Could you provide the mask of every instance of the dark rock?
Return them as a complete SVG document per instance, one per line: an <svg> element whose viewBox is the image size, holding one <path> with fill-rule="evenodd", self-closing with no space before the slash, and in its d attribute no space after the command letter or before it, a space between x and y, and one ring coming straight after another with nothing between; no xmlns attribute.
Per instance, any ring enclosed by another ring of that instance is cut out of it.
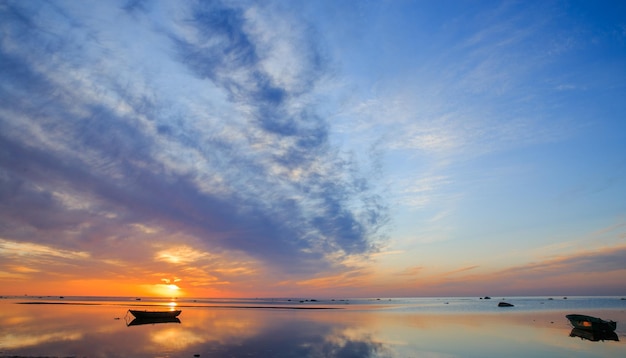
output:
<svg viewBox="0 0 626 358"><path fill-rule="evenodd" d="M499 302L498 307L514 307L514 305L506 302Z"/></svg>

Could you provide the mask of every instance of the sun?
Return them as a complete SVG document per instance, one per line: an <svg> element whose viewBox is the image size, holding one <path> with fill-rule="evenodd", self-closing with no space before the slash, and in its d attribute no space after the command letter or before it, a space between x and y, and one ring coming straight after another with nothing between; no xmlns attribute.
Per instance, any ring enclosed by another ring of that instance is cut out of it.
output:
<svg viewBox="0 0 626 358"><path fill-rule="evenodd" d="M174 284L157 284L155 288L156 293L160 296L169 297L178 296L180 295L181 289L178 285Z"/></svg>
<svg viewBox="0 0 626 358"><path fill-rule="evenodd" d="M185 295L182 289L178 285L171 283L159 283L161 284L146 285L145 287L152 295L162 297L177 297Z"/></svg>

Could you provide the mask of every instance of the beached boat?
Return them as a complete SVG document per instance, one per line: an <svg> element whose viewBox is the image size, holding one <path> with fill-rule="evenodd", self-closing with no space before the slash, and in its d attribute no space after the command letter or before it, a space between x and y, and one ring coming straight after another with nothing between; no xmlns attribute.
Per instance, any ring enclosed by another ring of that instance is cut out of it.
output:
<svg viewBox="0 0 626 358"><path fill-rule="evenodd" d="M181 310L161 311L157 311L135 310L129 310L130 313L135 317L139 319L157 319L174 318L181 314Z"/></svg>
<svg viewBox="0 0 626 358"><path fill-rule="evenodd" d="M583 330L598 332L611 332L615 331L618 322L612 321L606 321L602 319L596 317L584 315L576 314L570 314L565 316L569 320L573 327L578 329Z"/></svg>

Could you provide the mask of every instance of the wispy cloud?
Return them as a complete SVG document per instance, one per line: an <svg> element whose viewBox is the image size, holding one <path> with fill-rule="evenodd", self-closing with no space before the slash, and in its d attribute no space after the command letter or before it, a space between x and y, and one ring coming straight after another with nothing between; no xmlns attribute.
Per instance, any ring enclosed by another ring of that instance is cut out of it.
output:
<svg viewBox="0 0 626 358"><path fill-rule="evenodd" d="M569 256L559 257L515 267L500 272L505 275L509 275L518 277L522 276L526 276L538 278L547 275L565 275L575 273L607 273L613 271L619 271L626 270L626 246L616 246L594 251L588 251L576 253Z"/></svg>
<svg viewBox="0 0 626 358"><path fill-rule="evenodd" d="M89 259L89 254L85 252L80 252L64 250L57 250L47 246L36 244L10 241L8 240L0 239L0 253L4 256L15 256L24 258L37 257L39 258L44 257L55 257L69 259Z"/></svg>
<svg viewBox="0 0 626 358"><path fill-rule="evenodd" d="M378 79L369 92L363 91L346 106L345 116L349 119L350 126L343 127L351 136L361 138L355 134L368 138L377 135L385 138L385 148L391 152L407 151L420 158L434 158L439 161L460 160L533 144L551 142L570 136L582 128L566 117L547 117L552 107L560 105L550 82L552 78L543 74L559 56L566 56L567 48L556 54L553 48L563 44L562 37L570 35L566 32L549 31L560 14L549 4L541 4L541 10L529 8L520 4L507 3L477 12L455 14L457 18L450 19L441 27L420 29L432 36L428 44L417 42L403 54L414 59L412 68L405 69L400 78ZM423 47L427 47L430 56L423 56ZM543 83L535 83L536 79L544 77Z"/></svg>
<svg viewBox="0 0 626 358"><path fill-rule="evenodd" d="M528 235L547 233L545 243L536 235L528 243L571 258L589 239L565 247L557 243L572 232L592 232L602 216L620 216L621 150L622 64L623 27L597 27L553 1L533 7L511 2L485 6L452 5L444 14L423 3L361 4L358 11L333 1L319 3L138 1L78 2L9 0L0 4L0 235L6 246L0 270L15 280L69 274L78 286L88 279L125 281L133 277L146 277L142 284L180 277L182 285L251 288L273 281L304 287L366 282L374 276L375 258L386 273L412 273L419 262L419 276L457 285L457 278L486 277L490 260L471 262L447 257L504 233L522 242ZM439 272L480 264L480 268L435 277L424 258L432 252L444 255L449 262ZM10 245L26 245L55 253L34 255L21 264L7 249ZM623 234L619 228L603 235L592 247L617 245ZM525 272L560 270L556 262L540 259L546 266L527 267ZM58 264L59 271L46 272L43 262ZM60 268L84 266L80 274ZM574 261L566 261L561 267L577 267ZM576 221L576 229L563 223Z"/></svg>
<svg viewBox="0 0 626 358"><path fill-rule="evenodd" d="M482 271L471 273L479 266L470 266L449 272L433 275L426 274L418 276L412 281L425 292L436 291L461 294L476 294L482 291L497 294L520 295L551 294L571 294L608 295L621 294L623 290L623 282L622 277L626 268L626 246L620 245L597 250L585 250L554 258L546 258L524 264L490 272Z"/></svg>
<svg viewBox="0 0 626 358"><path fill-rule="evenodd" d="M385 156L386 194L400 215L393 217L399 220L396 234L410 236L412 241L436 241L462 236L457 230L461 224L459 220L447 220L464 211L469 200L479 201L494 183L511 182L538 170L519 157L500 160L509 153L522 153L580 135L584 126L572 116L557 113L561 107L566 112L560 93L554 89L552 67L555 62L571 53L572 47L564 47L557 53L555 48L567 31L552 31L560 13L553 9L554 4L542 4L540 10L512 3L508 3L475 11L457 13L441 26L419 27L421 36L428 34L429 41L420 42L419 37L404 46L395 56L411 59L397 76L376 76L383 61L352 59L365 62L375 74L346 100L337 115L339 125L334 128L348 144L357 147L367 143L377 143L376 149ZM409 220L407 212L414 214Z"/></svg>
<svg viewBox="0 0 626 358"><path fill-rule="evenodd" d="M336 149L328 139L329 122L319 115L314 99L317 84L326 72L323 51L304 23L260 6L241 7L215 3L180 4L170 3L116 6L112 3L97 3L98 11L87 11L81 4L9 3L0 8L2 38L0 54L4 70L0 76L0 124L2 155L0 220L4 223L2 234L7 238L71 250L96 242L94 256L109 255L107 245L129 245L136 228L142 231L138 237L164 243L184 231L182 247L192 246L195 259L207 251L238 252L284 273L310 272L331 265L335 254L366 254L372 250L386 215L381 200L368 190L367 180L354 171L355 163Z"/></svg>

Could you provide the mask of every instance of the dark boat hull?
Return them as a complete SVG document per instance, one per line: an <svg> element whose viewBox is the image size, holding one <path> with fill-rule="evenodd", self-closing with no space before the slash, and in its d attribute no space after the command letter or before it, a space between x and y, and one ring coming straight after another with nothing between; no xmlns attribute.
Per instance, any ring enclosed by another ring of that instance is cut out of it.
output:
<svg viewBox="0 0 626 358"><path fill-rule="evenodd" d="M129 310L132 315L138 319L161 319L174 318L181 314L181 310L167 311L149 311L133 310Z"/></svg>
<svg viewBox="0 0 626 358"><path fill-rule="evenodd" d="M566 316L574 328L581 330L591 331L596 332L611 332L615 331L617 323L613 321L606 321L599 318L590 316L575 314L571 314Z"/></svg>

